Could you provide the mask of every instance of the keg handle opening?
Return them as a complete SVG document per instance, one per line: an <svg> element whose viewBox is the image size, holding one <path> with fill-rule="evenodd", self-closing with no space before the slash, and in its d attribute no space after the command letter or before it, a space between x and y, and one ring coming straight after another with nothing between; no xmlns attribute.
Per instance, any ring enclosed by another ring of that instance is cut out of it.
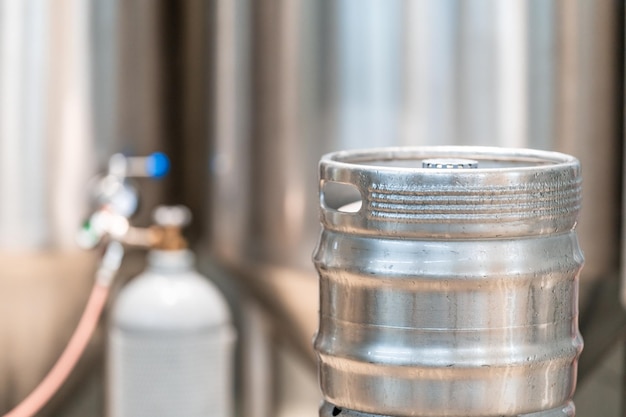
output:
<svg viewBox="0 0 626 417"><path fill-rule="evenodd" d="M320 204L323 209L338 212L350 214L358 213L361 209L363 204L363 197L358 187L353 184L335 181L323 180L320 184Z"/></svg>

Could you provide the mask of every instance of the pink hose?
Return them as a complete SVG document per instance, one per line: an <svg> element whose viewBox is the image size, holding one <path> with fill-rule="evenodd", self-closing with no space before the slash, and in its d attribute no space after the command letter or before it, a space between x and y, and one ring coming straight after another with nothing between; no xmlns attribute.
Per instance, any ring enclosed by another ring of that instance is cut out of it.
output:
<svg viewBox="0 0 626 417"><path fill-rule="evenodd" d="M19 404L2 417L32 417L51 399L65 381L83 353L98 323L102 311L107 299L109 290L108 286L96 283L93 288L83 314L78 325L67 346L56 363L39 385Z"/></svg>

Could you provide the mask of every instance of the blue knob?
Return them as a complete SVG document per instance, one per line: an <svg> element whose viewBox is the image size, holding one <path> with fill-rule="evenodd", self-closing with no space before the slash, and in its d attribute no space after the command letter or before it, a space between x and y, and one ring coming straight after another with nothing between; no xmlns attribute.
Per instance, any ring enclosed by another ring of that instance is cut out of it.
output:
<svg viewBox="0 0 626 417"><path fill-rule="evenodd" d="M146 169L148 176L155 178L164 177L168 172L170 167L170 163L169 159L165 154L160 152L156 152L149 156L146 163Z"/></svg>

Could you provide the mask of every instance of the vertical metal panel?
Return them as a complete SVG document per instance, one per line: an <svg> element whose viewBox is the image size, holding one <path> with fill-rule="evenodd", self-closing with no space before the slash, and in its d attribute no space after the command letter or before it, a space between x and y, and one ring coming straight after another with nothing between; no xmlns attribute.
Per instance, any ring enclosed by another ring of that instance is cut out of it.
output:
<svg viewBox="0 0 626 417"><path fill-rule="evenodd" d="M401 143L405 145L418 142L431 145L438 144L442 145L455 143L457 132L456 123L457 105L455 96L458 84L455 75L459 58L456 53L456 44L458 36L458 1L450 0L435 2L427 0L403 2L405 47L401 58L405 64L402 76L405 81L403 93L402 118L400 124L403 128Z"/></svg>
<svg viewBox="0 0 626 417"><path fill-rule="evenodd" d="M477 145L498 140L498 109L496 85L499 77L496 66L498 50L496 3L489 0L478 0L471 2L461 2L459 12L459 33L455 53L460 61L456 68L455 76L458 81L458 87L456 99L457 112L455 144Z"/></svg>
<svg viewBox="0 0 626 417"><path fill-rule="evenodd" d="M401 54L402 25L397 24L402 20L402 1L396 0L383 2L376 0L345 0L338 2L336 27L337 39L337 50L334 58L338 75L338 126L337 137L340 142L334 145L349 148L372 145L388 138L398 137L396 116L400 109L400 101L401 87L403 82L401 68L398 64Z"/></svg>
<svg viewBox="0 0 626 417"><path fill-rule="evenodd" d="M528 85L533 87L528 89L527 111L528 119L527 146L535 148L543 148L555 138L557 121L555 117L557 98L551 90L551 86L555 85L559 75L556 70L557 60L557 25L550 23L556 21L557 8L554 2L545 2L541 0L533 0L528 3L528 22L536 22L532 26L532 30L528 30L528 51L527 55L528 75ZM542 59L532 58L536 56Z"/></svg>
<svg viewBox="0 0 626 417"><path fill-rule="evenodd" d="M212 175L212 195L207 196L211 209L210 233L215 237L215 243L223 255L232 256L243 250L247 227L246 210L251 204L247 186L251 174L248 156L249 144L248 140L249 118L246 105L249 85L247 74L249 57L248 30L249 6L247 0L221 0L216 2L216 26L214 56L215 67L214 92L215 126L212 135L212 154L209 161L209 168ZM223 222L227 217L230 222Z"/></svg>

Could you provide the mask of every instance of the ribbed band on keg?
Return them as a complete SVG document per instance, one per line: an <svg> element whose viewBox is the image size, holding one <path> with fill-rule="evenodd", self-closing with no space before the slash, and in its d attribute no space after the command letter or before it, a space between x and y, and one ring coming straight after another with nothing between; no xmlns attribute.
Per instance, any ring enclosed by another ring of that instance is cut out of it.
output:
<svg viewBox="0 0 626 417"><path fill-rule="evenodd" d="M322 221L327 229L366 234L389 234L394 236L442 238L502 237L536 235L570 230L575 226L581 203L581 169L577 159L561 153L523 149L513 149L478 147L406 147L337 152L325 155L320 162ZM363 202L358 211L350 213L328 207L324 202L324 185L333 182L348 184L358 188ZM431 162L438 159L445 161L440 164Z"/></svg>

